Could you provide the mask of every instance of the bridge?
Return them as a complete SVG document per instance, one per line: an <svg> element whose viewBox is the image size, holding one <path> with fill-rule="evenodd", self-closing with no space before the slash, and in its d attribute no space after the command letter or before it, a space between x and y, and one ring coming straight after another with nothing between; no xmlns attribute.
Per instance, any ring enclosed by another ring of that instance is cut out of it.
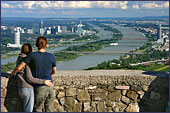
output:
<svg viewBox="0 0 170 113"><path fill-rule="evenodd" d="M112 56L117 55L125 55L130 54L128 55L132 54L135 55L142 54L144 53L136 53L122 52L110 52L98 51L92 52L94 51L89 52L85 52L73 51L64 51L64 53L71 53L80 54L84 54L97 55L114 55Z"/></svg>

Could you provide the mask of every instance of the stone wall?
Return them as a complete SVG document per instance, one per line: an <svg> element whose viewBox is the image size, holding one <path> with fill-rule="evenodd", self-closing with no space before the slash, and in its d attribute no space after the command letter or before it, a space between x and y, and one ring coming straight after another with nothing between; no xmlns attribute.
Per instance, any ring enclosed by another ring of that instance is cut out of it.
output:
<svg viewBox="0 0 170 113"><path fill-rule="evenodd" d="M166 107L169 100L169 74L165 72L150 72L126 70L100 70L96 71L58 71L56 75L53 76L54 84L56 92L56 97L54 107L55 105L55 112L156 112L164 112ZM22 103L18 96L17 92L16 81L14 77L9 80L1 77L1 111L4 112L21 111Z"/></svg>

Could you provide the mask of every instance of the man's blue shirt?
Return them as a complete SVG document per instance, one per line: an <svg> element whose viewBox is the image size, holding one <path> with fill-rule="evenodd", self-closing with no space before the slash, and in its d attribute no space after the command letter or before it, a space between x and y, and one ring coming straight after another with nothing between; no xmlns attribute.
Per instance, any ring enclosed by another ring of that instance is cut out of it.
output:
<svg viewBox="0 0 170 113"><path fill-rule="evenodd" d="M50 53L45 52L41 52L37 51L39 52L33 52L28 55L23 61L27 64L29 64L30 68L31 68L32 74L35 78L38 78L48 80L52 80L51 74L52 70L52 67L56 67L56 61L54 55L53 55ZM41 86L42 85L37 85L39 84L35 85L35 87Z"/></svg>

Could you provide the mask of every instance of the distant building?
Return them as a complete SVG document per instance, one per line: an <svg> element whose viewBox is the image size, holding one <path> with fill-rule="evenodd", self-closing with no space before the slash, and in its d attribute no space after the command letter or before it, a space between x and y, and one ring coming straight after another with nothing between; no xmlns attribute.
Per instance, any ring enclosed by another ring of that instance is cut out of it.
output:
<svg viewBox="0 0 170 113"><path fill-rule="evenodd" d="M20 30L18 28L15 33L15 44L11 44L9 43L8 42L7 47L21 47L20 42Z"/></svg>
<svg viewBox="0 0 170 113"><path fill-rule="evenodd" d="M84 31L81 27L78 27L77 29L77 33L81 34L82 35Z"/></svg>
<svg viewBox="0 0 170 113"><path fill-rule="evenodd" d="M61 26L58 26L57 28L57 32L60 32L58 33L63 32L61 30Z"/></svg>
<svg viewBox="0 0 170 113"><path fill-rule="evenodd" d="M34 35L35 34L39 34L40 30L39 32L39 25L38 24L34 24L32 28L33 30Z"/></svg>
<svg viewBox="0 0 170 113"><path fill-rule="evenodd" d="M51 34L56 34L57 31L56 26L53 26L51 29Z"/></svg>
<svg viewBox="0 0 170 113"><path fill-rule="evenodd" d="M3 30L7 30L9 28L6 26L1 26L2 31Z"/></svg>
<svg viewBox="0 0 170 113"><path fill-rule="evenodd" d="M67 31L67 27L65 26L61 26L62 33L66 33Z"/></svg>

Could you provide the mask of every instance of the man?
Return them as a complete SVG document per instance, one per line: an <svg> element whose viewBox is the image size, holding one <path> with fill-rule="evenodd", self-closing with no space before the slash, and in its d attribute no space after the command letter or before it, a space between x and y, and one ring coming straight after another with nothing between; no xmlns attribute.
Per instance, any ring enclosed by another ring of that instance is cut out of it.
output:
<svg viewBox="0 0 170 113"><path fill-rule="evenodd" d="M52 75L56 73L56 61L54 57L55 56L51 54L46 52L47 44L47 40L46 38L41 36L40 38L39 36L36 42L36 46L38 47L38 51L37 52L33 52L28 55L23 61L10 75L11 76L12 76L20 70L27 64L29 65L33 76L37 78L48 80L51 80L52 82ZM53 112L54 106L55 92L54 87L47 87L49 86L35 84L34 87L35 98L34 109L35 112L42 112L43 107L45 104L45 112Z"/></svg>

